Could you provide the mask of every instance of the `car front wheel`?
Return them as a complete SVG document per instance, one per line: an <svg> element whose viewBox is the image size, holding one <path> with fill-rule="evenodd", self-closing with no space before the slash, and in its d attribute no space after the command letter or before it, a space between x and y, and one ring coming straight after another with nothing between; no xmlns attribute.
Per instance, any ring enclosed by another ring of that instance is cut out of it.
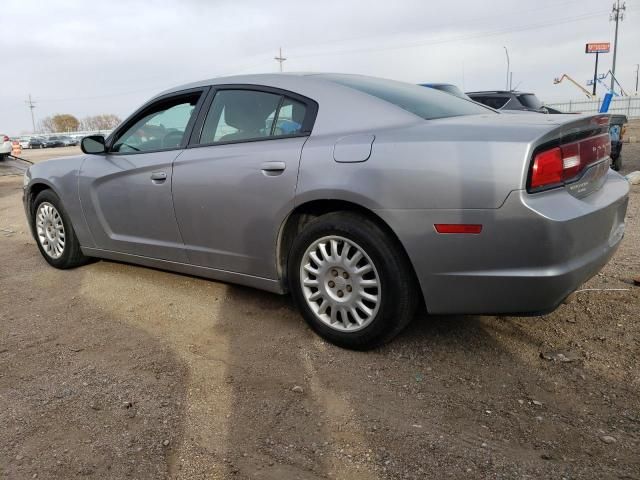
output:
<svg viewBox="0 0 640 480"><path fill-rule="evenodd" d="M79 243L72 226L58 196L52 190L44 190L38 194L33 204L31 217L37 245L44 259L52 266L62 269L68 269L88 263L89 258L82 254Z"/></svg>
<svg viewBox="0 0 640 480"><path fill-rule="evenodd" d="M292 293L306 321L320 336L341 347L360 350L374 348L392 339L409 323L414 316L419 294L413 272L408 260L396 241L373 221L364 216L350 212L335 212L318 217L307 225L294 241L288 263L288 276Z"/></svg>

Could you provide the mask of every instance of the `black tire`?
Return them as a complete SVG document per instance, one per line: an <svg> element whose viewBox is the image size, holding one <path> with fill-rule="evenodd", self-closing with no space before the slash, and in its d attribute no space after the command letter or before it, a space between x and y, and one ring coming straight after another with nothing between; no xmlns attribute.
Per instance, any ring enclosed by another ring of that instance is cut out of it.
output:
<svg viewBox="0 0 640 480"><path fill-rule="evenodd" d="M39 250L46 261L55 268L62 269L69 269L89 263L91 259L82 254L79 243L69 217L64 208L58 196L51 190L47 189L39 193L36 197L32 205L31 214L32 229ZM65 235L65 245L61 256L57 258L53 258L46 253L38 238L36 222L36 213L39 207L43 202L47 202L54 206L60 215L64 229Z"/></svg>
<svg viewBox="0 0 640 480"><path fill-rule="evenodd" d="M319 217L307 224L294 240L288 259L288 275L290 290L294 299L304 318L314 331L330 342L341 347L356 350L368 350L379 346L389 341L404 329L414 317L420 294L413 270L400 245L375 222L364 216L353 212L333 212ZM300 280L300 269L306 250L317 240L330 235L337 235L353 242L363 249L373 263L378 273L380 284L380 303L377 313L366 327L353 332L348 332L336 330L317 318L305 299Z"/></svg>
<svg viewBox="0 0 640 480"><path fill-rule="evenodd" d="M612 157L611 168L615 171L620 171L620 170L622 166L622 157L620 153L616 154L618 155L612 155Z"/></svg>
<svg viewBox="0 0 640 480"><path fill-rule="evenodd" d="M7 154L0 154L0 161L6 160L4 159L9 155Z"/></svg>

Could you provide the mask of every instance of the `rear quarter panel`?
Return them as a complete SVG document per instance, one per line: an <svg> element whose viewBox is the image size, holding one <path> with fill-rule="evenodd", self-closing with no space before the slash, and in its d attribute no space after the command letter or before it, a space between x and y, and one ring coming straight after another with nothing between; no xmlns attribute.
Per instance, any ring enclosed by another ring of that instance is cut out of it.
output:
<svg viewBox="0 0 640 480"><path fill-rule="evenodd" d="M530 142L549 128L545 125L521 125L514 127L503 121L498 124L483 125L484 116L473 116L473 122L466 119L450 119L422 122L408 127L357 132L371 134L375 136L370 158L364 162L338 163L333 160L332 150L335 142L345 136L312 136L304 147L301 164L298 191L299 202L324 198L336 198L357 203L371 209L443 209L476 208L482 209L499 208L512 190L523 188L530 152ZM488 115L488 120L498 115Z"/></svg>

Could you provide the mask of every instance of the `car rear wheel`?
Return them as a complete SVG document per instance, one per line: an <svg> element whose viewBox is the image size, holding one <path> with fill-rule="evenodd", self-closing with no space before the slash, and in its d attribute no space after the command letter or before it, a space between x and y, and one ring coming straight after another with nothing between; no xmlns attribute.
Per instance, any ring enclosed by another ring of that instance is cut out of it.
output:
<svg viewBox="0 0 640 480"><path fill-rule="evenodd" d="M37 195L32 207L32 215L33 229L38 247L42 255L49 264L57 268L64 269L76 267L87 263L90 259L82 254L79 243L72 226L58 196L52 190L44 190Z"/></svg>
<svg viewBox="0 0 640 480"><path fill-rule="evenodd" d="M406 257L394 240L374 222L363 216L349 212L335 212L321 216L309 223L294 241L288 263L288 275L293 296L305 319L315 332L327 340L339 346L352 349L364 350L376 347L392 339L410 322L414 315L419 296L413 272Z"/></svg>

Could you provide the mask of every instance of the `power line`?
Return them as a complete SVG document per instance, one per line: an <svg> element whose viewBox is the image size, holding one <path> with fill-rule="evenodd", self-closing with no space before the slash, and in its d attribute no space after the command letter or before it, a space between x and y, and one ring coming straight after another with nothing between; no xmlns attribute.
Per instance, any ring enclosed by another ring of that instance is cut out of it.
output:
<svg viewBox="0 0 640 480"><path fill-rule="evenodd" d="M610 21L615 21L615 28L614 47L612 69L611 89L613 92L614 88L616 63L617 50L618 36L618 32L619 22L624 19L624 12L626 9L626 4L624 1L621 7L620 0L616 0L612 7L612 11L610 17Z"/></svg>
<svg viewBox="0 0 640 480"><path fill-rule="evenodd" d="M517 27L510 27L482 32L476 34L462 35L455 37L440 39L434 39L382 47L365 47L353 49L348 49L318 52L297 56L291 56L288 58L306 58L320 56L326 56L377 51L392 50L457 42L462 41L523 31L538 29L556 25L595 18L607 13L606 11L599 11L586 14L562 18L554 21L548 21L525 25Z"/></svg>

